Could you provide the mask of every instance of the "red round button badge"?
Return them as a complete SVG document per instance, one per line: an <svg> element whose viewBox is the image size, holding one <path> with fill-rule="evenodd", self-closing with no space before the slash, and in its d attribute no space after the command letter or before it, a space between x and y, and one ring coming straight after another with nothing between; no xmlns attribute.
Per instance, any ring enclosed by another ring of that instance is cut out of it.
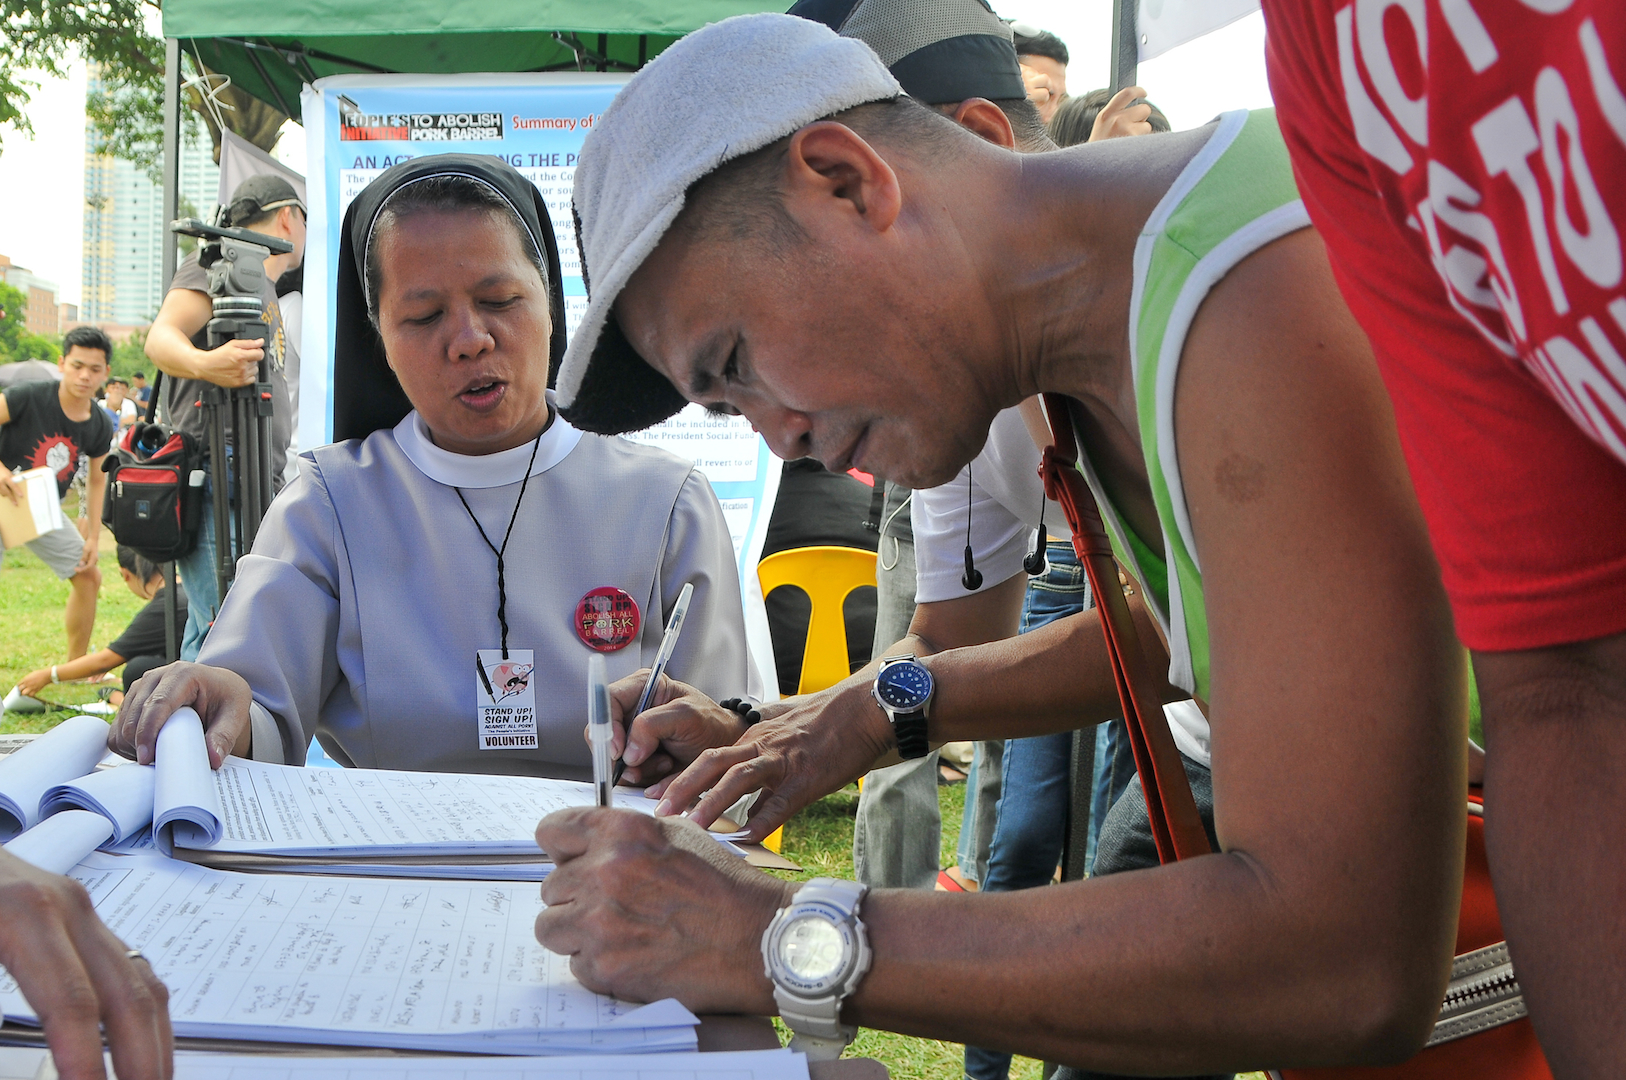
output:
<svg viewBox="0 0 1626 1080"><path fill-rule="evenodd" d="M582 597L575 609L575 628L578 636L588 647L600 652L612 652L620 650L637 638L641 624L640 610L632 596L620 588L606 586L593 589Z"/></svg>

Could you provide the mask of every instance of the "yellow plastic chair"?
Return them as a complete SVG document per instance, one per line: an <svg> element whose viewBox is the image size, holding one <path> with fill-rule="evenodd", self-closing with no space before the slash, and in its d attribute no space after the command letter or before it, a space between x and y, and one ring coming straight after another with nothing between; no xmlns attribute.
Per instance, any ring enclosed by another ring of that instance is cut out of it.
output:
<svg viewBox="0 0 1626 1080"><path fill-rule="evenodd" d="M758 576L764 598L781 586L795 586L809 597L811 609L798 689L799 694L815 693L847 678L850 672L843 603L852 592L860 587L876 585L876 553L842 546L815 546L783 550L759 561ZM777 854L782 846L782 827L764 840L764 845Z"/></svg>

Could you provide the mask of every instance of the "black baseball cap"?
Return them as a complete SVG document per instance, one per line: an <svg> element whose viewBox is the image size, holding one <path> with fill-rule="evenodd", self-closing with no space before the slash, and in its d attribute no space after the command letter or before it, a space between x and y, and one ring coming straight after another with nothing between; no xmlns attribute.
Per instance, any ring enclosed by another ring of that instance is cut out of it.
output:
<svg viewBox="0 0 1626 1080"><path fill-rule="evenodd" d="M233 193L228 210L230 220L233 224L252 220L267 212L286 206L296 206L303 212L308 213L304 204L291 184L283 177L273 174L259 174L242 181Z"/></svg>
<svg viewBox="0 0 1626 1080"><path fill-rule="evenodd" d="M860 39L874 49L909 96L929 105L952 104L976 97L997 101L1027 97L1009 25L996 15L985 0L801 0L786 13L821 23L845 37Z"/></svg>

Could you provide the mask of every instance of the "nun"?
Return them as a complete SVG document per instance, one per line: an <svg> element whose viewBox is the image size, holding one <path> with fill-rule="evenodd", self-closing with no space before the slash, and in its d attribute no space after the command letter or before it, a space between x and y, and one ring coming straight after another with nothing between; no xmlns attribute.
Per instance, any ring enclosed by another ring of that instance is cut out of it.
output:
<svg viewBox="0 0 1626 1080"><path fill-rule="evenodd" d="M667 619L685 583L695 587L686 626L667 671L716 698L747 691L748 670L741 593L729 529L714 491L690 463L660 449L575 430L559 416L549 384L565 347L560 266L554 230L539 191L497 157L449 154L417 158L385 171L356 198L345 215L336 298L334 443L303 454L298 478L275 499L196 662L150 672L130 693L110 736L113 749L150 762L157 731L176 708L192 704L203 717L213 765L230 753L272 762L303 764L312 737L343 766L590 778L591 762L584 736L588 658L601 653L613 681L652 664Z"/></svg>

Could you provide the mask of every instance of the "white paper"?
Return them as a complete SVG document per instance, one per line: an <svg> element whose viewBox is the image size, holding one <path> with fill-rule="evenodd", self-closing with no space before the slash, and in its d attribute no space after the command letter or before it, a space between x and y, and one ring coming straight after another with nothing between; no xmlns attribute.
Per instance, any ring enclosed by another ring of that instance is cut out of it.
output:
<svg viewBox="0 0 1626 1080"><path fill-rule="evenodd" d="M114 823L104 814L82 809L71 809L54 814L4 845L5 850L41 869L58 874L65 874L113 835Z"/></svg>
<svg viewBox="0 0 1626 1080"><path fill-rule="evenodd" d="M220 799L211 772L201 719L193 709L182 707L171 716L160 731L155 746L156 777L153 820L154 838L160 850L169 855L177 843L189 847L209 847L220 839L222 813Z"/></svg>
<svg viewBox="0 0 1626 1080"><path fill-rule="evenodd" d="M93 770L107 752L108 724L94 717L80 716L65 721L51 731L0 760L0 841L7 841L40 821L40 800L49 788L84 776Z"/></svg>
<svg viewBox="0 0 1626 1080"><path fill-rule="evenodd" d="M175 1080L482 1080L626 1080L654 1076L664 1080L699 1080L724 1076L730 1080L809 1080L805 1055L786 1049L726 1052L551 1057L283 1057L260 1054L221 1054L180 1051L175 1056ZM49 1052L40 1047L0 1047L0 1080L39 1080ZM106 1064L111 1076L111 1057Z"/></svg>
<svg viewBox="0 0 1626 1080"><path fill-rule="evenodd" d="M809 1080L805 1055L784 1049L755 1051L627 1056L532 1058L495 1057L481 1058L311 1058L275 1060L245 1055L177 1055L175 1080L477 1080L481 1078L512 1080L769 1080Z"/></svg>
<svg viewBox="0 0 1626 1080"><path fill-rule="evenodd" d="M54 786L43 795L40 807L41 814L47 816L70 810L92 811L108 818L113 827L112 843L121 843L149 826L154 818L155 767L125 763L115 768L103 769L76 780ZM78 863L77 857L68 866Z"/></svg>
<svg viewBox="0 0 1626 1080"><path fill-rule="evenodd" d="M221 837L211 845L177 837L177 846L226 852L289 855L360 855L536 853L534 831L541 818L561 808L595 805L590 783L533 777L356 769L309 769L230 758L214 775L221 818ZM657 802L617 790L614 805L652 814Z"/></svg>
<svg viewBox="0 0 1626 1080"><path fill-rule="evenodd" d="M54 470L47 469L30 470L23 475L27 477L26 488L29 506L37 529L41 535L63 528L67 523L61 507Z"/></svg>
<svg viewBox="0 0 1626 1080"><path fill-rule="evenodd" d="M171 1021L176 1035L502 1054L531 1053L652 1052L695 1048L694 1017L674 1001L640 1007L590 992L570 975L568 958L545 951L534 939L534 921L542 906L534 886L491 882L440 883L225 873L157 857L95 854L70 871L87 889L101 918L115 935L144 954L169 989ZM9 974L0 975L0 1012L29 1024L37 1020Z"/></svg>
<svg viewBox="0 0 1626 1080"><path fill-rule="evenodd" d="M289 857L274 868L279 873L434 880L487 880L507 882L543 882L555 867L551 862L528 862L505 864L410 864L398 862L359 859L353 862L301 862L298 857ZM199 860L200 865L217 865L213 860L206 858ZM217 868L234 869L229 863ZM135 853L120 847L119 853Z"/></svg>

